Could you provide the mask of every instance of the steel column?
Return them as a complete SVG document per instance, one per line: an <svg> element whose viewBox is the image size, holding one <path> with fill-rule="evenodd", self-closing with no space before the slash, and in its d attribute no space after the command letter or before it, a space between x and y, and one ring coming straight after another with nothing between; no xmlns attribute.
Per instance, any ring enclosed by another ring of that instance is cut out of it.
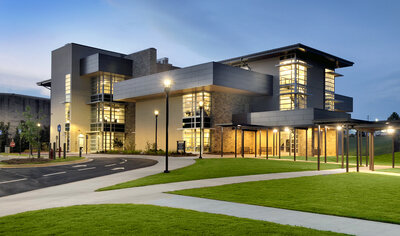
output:
<svg viewBox="0 0 400 236"><path fill-rule="evenodd" d="M320 125L318 125L317 143L317 169L320 170Z"/></svg>

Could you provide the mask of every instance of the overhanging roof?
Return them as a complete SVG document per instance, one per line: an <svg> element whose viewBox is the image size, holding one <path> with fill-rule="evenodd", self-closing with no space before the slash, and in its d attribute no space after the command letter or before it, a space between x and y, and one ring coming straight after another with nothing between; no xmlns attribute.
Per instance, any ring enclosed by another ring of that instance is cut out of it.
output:
<svg viewBox="0 0 400 236"><path fill-rule="evenodd" d="M309 55L326 61L331 63L334 68L339 68L351 66L355 63L344 59L324 52L299 43L287 46L269 50L237 57L232 58L220 61L219 62L221 63L234 65L233 64L241 63L243 61L248 62L260 60L289 54L295 52L300 54Z"/></svg>
<svg viewBox="0 0 400 236"><path fill-rule="evenodd" d="M51 89L51 79L49 79L47 80L42 81L35 83L39 86L41 86L47 88L47 89Z"/></svg>

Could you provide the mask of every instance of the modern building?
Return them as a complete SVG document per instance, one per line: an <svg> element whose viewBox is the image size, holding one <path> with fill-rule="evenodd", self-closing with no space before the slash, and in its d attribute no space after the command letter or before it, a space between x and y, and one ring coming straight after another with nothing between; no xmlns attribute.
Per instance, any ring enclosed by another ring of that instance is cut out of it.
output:
<svg viewBox="0 0 400 236"><path fill-rule="evenodd" d="M43 126L50 126L50 99L39 97L30 96L18 94L8 93L0 93L0 121L6 123L10 123L10 127L9 132L13 136L15 133L17 128L21 121L26 120L23 114L27 109L29 106L34 118L40 121Z"/></svg>
<svg viewBox="0 0 400 236"><path fill-rule="evenodd" d="M329 155L335 155L339 146L336 127L323 126L323 135L318 135L317 121L328 121L332 119L350 119L350 113L353 109L353 98L337 94L335 90L336 78L342 76L335 71L341 68L352 66L352 62L301 44L297 44L216 62L212 62L181 68L169 64L167 57L157 60L156 49L152 48L131 54L123 54L71 43L52 52L52 78L40 84L51 87L51 140L56 141L58 123L63 126L61 142L67 142L69 151L77 151L79 147L87 148L92 152L115 149L117 141L122 141L125 149L145 149L155 143L157 138L158 148L165 149L165 96L163 82L166 78L172 81L170 100L169 144L170 150L176 150L177 141L186 141L186 152L199 152L201 140L204 152L246 153L278 155L290 155L295 152L299 155L314 155L317 144L317 137L321 137L320 143L325 142L327 148L321 150ZM155 138L155 110L159 111L158 120L158 134ZM203 122L200 122L200 101L204 104ZM204 135L200 138L200 124L203 123Z"/></svg>

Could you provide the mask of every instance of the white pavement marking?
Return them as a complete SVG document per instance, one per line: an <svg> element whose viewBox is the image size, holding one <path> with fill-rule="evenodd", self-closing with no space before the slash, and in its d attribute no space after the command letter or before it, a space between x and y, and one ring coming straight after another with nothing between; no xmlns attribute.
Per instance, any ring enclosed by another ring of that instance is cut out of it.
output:
<svg viewBox="0 0 400 236"><path fill-rule="evenodd" d="M78 171L81 171L94 169L97 167L88 167L90 168L78 169Z"/></svg>
<svg viewBox="0 0 400 236"><path fill-rule="evenodd" d="M3 184L17 182L27 180L27 178L22 178L24 179L19 179L6 181L0 182L0 184Z"/></svg>
<svg viewBox="0 0 400 236"><path fill-rule="evenodd" d="M119 164L123 164L127 162L127 160L123 159L124 160L119 163Z"/></svg>
<svg viewBox="0 0 400 236"><path fill-rule="evenodd" d="M63 171L61 172L57 172L43 175L43 177L55 175L64 174L67 172Z"/></svg>
<svg viewBox="0 0 400 236"><path fill-rule="evenodd" d="M104 166L107 167L118 165L114 163L115 164L110 164Z"/></svg>
<svg viewBox="0 0 400 236"><path fill-rule="evenodd" d="M119 167L111 169L114 171L117 170L124 170L126 168L122 167Z"/></svg>
<svg viewBox="0 0 400 236"><path fill-rule="evenodd" d="M76 165L74 166L71 167L77 168L86 167L88 165Z"/></svg>

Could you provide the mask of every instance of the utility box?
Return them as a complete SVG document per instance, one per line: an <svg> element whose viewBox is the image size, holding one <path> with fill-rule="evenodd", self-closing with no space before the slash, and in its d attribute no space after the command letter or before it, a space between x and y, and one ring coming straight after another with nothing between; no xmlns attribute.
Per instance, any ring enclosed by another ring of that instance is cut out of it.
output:
<svg viewBox="0 0 400 236"><path fill-rule="evenodd" d="M10 151L10 147L6 146L5 149L5 153L8 153L9 155Z"/></svg>

